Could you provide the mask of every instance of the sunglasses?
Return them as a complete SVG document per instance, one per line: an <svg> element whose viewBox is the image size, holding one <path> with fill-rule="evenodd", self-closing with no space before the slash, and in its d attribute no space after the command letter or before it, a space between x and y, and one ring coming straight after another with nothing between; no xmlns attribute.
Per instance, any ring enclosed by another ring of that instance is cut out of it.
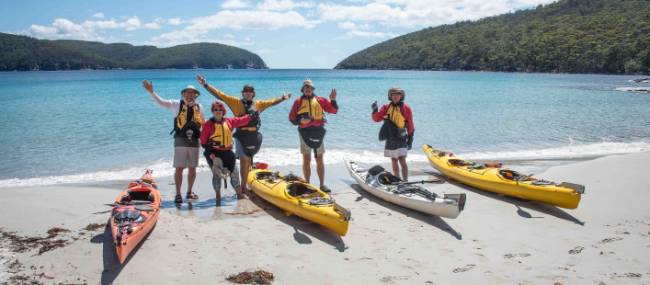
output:
<svg viewBox="0 0 650 285"><path fill-rule="evenodd" d="M222 112L225 110L221 109L212 109L213 112L221 111Z"/></svg>

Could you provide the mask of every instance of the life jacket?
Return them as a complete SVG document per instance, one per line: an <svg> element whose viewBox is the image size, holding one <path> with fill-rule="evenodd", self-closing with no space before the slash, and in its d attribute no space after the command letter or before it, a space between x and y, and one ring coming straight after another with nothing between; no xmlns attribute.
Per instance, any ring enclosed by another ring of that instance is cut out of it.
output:
<svg viewBox="0 0 650 285"><path fill-rule="evenodd" d="M300 107L298 108L297 115L298 119L305 118L309 118L316 121L325 121L324 111L322 107L318 101L315 95L310 98L303 96L301 98Z"/></svg>
<svg viewBox="0 0 650 285"><path fill-rule="evenodd" d="M391 103L389 107L388 108L385 118L392 121L399 128L405 128L406 124L406 120L402 113L401 109L402 105L401 104L397 105L395 105Z"/></svg>
<svg viewBox="0 0 650 285"><path fill-rule="evenodd" d="M210 120L214 126L214 130L212 134L208 139L207 144L215 149L221 150L232 149L232 132L230 128L223 118L221 122L217 122L213 116Z"/></svg>
<svg viewBox="0 0 650 285"><path fill-rule="evenodd" d="M198 139L200 135L201 126L203 122L198 104L196 104L189 109L183 100L181 100L179 108L178 116L174 120L174 128L172 131L175 137L187 137L190 139ZM187 131L192 130L191 135Z"/></svg>
<svg viewBox="0 0 650 285"><path fill-rule="evenodd" d="M253 114L256 112L256 108L255 101L247 101L243 99L241 99L242 106L244 111L242 114L236 114L236 116L243 116L247 114ZM257 131L261 126L261 122L258 115L254 120L251 120L247 125L237 128L239 129L247 131Z"/></svg>
<svg viewBox="0 0 650 285"><path fill-rule="evenodd" d="M379 135L379 141L389 140L394 142L401 146L407 142L408 132L406 128L406 120L403 115L401 108L402 104L396 105L391 103L384 118L384 122L380 130Z"/></svg>

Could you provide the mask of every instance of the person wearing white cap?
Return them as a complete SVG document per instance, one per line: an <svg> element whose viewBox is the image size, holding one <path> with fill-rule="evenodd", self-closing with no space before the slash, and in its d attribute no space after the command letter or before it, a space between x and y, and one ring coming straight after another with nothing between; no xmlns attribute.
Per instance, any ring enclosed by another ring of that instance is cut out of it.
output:
<svg viewBox="0 0 650 285"><path fill-rule="evenodd" d="M205 121L201 104L195 100L201 94L194 86L189 85L181 91L182 100L167 100L163 99L155 93L152 83L147 80L143 80L143 86L158 105L171 111L174 116L173 127L172 133L174 134L174 154L173 165L175 169L174 181L176 190L175 203L182 203L181 188L183 180L183 170L188 167L188 186L186 196L187 200L195 200L199 198L192 190L196 175L196 167L198 167L201 126Z"/></svg>

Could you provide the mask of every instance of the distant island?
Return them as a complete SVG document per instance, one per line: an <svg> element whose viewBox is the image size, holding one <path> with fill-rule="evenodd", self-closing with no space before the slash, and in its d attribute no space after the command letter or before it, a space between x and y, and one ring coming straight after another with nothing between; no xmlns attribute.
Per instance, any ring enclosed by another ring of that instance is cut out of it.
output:
<svg viewBox="0 0 650 285"><path fill-rule="evenodd" d="M461 70L527 72L650 74L650 0L562 0L544 6L474 21L468 21L424 29L389 40L355 53L336 65L335 69L403 69L426 70Z"/></svg>
<svg viewBox="0 0 650 285"><path fill-rule="evenodd" d="M226 45L214 43L196 43L163 48L158 48L154 46L134 46L130 44L122 43L105 44L98 42L71 40L41 40L25 36L0 33L0 71L57 70L101 69L165 69L169 68L184 69L198 68L247 69L263 69L267 68L266 64L258 55L243 49Z"/></svg>

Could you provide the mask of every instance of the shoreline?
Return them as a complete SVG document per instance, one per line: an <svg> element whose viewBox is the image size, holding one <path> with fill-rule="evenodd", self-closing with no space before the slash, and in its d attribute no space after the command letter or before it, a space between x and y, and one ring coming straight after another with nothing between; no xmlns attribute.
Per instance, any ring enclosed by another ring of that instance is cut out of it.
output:
<svg viewBox="0 0 650 285"><path fill-rule="evenodd" d="M14 188L61 186L82 187L86 186L109 187L124 185L140 175L143 169L153 169L157 178L173 178L173 168L170 161L159 159L147 166L131 166L123 169L99 170L93 172L73 173L61 175L53 175L33 177L0 179L0 190ZM480 163L496 161L501 162L506 166L526 172L540 173L552 167L592 160L613 155L639 153L646 152L650 150L641 149L624 153L588 154L576 155L563 157L559 156L537 157L521 157L491 158L479 155L475 159L476 153L460 154L461 157ZM355 153L350 150L334 149L329 151L329 157L326 153L325 162L325 168L339 167L345 158L362 162L368 159L372 160L368 163L381 164L387 164L387 158L383 157L383 152L375 151L363 151ZM278 153L264 153L259 161L268 163L272 161L283 161L278 167L287 169L298 168L297 172L301 175L301 162L292 151L297 152L299 150L287 149L279 149ZM416 150L411 150L407 159L407 163L423 168L429 167L426 156ZM204 158L200 157L196 173L209 172L208 166ZM291 157L288 161L284 158Z"/></svg>
<svg viewBox="0 0 650 285"><path fill-rule="evenodd" d="M209 172L199 172L195 185L200 198L189 210L187 202L179 209L174 206L171 178L157 177L163 200L161 216L156 227L148 238L123 266L116 264L110 234L102 228L86 230L90 225L106 223L110 208L102 205L112 201L124 185L76 186L17 187L2 189L0 215L3 237L0 247L0 283L14 275L44 283L166 283L229 284L225 277L247 270L265 270L273 273L277 284L313 283L317 284L348 283L392 284L407 283L444 284L478 282L484 283L561 284L585 283L628 284L646 283L650 281L649 263L646 258L650 253L650 209L648 205L650 178L645 167L650 161L650 152L621 155L613 155L551 167L536 177L583 184L588 188L578 209L568 210L493 194L453 183L426 186L438 193L467 193L466 208L457 219L445 219L421 214L382 201L359 189L343 167L326 166L327 183L339 203L353 212L347 236L339 237L312 223L284 213L264 201L226 198L224 207L214 207ZM66 229L52 238L65 240L64 245L38 254L39 246L18 253L6 237L9 232L22 237L45 237L52 228ZM301 173L299 166L277 168L283 172ZM414 166L411 170L412 175L427 175Z"/></svg>

